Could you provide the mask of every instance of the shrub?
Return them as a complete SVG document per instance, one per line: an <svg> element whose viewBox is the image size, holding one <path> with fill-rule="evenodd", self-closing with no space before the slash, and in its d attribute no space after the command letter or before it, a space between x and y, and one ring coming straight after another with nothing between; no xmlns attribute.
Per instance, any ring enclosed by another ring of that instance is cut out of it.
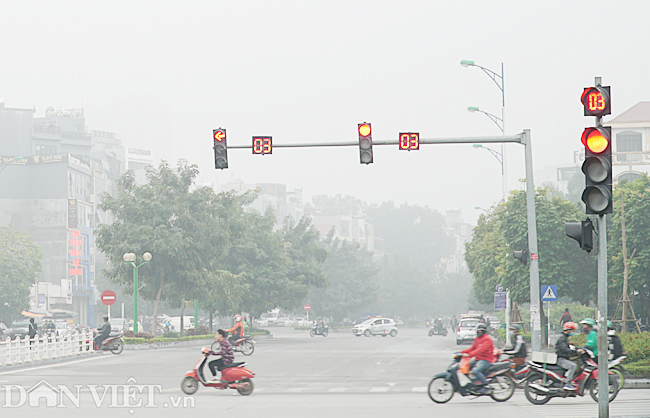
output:
<svg viewBox="0 0 650 418"><path fill-rule="evenodd" d="M644 360L628 364L627 362L623 364L625 370L630 376L637 377L650 377L650 360Z"/></svg>

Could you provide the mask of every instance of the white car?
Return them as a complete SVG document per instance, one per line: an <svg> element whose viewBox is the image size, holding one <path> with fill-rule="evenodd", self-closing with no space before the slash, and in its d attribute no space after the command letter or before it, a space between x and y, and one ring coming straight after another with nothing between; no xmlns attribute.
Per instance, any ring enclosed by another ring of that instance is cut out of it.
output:
<svg viewBox="0 0 650 418"><path fill-rule="evenodd" d="M478 318L469 317L471 318L461 318L460 322L457 328L456 342L458 346L459 345L468 340L473 341L476 336L476 328L480 321Z"/></svg>
<svg viewBox="0 0 650 418"><path fill-rule="evenodd" d="M397 334L397 329L394 320L389 318L371 318L353 327L353 335L358 336L364 335L369 338L372 335L378 335L395 337Z"/></svg>

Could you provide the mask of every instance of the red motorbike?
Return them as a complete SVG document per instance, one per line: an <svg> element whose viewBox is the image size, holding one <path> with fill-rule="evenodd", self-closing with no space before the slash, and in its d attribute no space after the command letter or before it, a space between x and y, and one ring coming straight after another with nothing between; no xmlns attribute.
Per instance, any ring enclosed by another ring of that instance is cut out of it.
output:
<svg viewBox="0 0 650 418"><path fill-rule="evenodd" d="M546 404L552 397L560 397L564 398L569 397L584 396L587 389L594 401L598 402L598 366L592 357L583 354L583 364L582 369L576 370L576 376L571 380L576 390L570 390L564 389L564 377L566 370L558 365L552 364L532 362L528 362L528 366L530 370L525 386L524 391L526 397L531 403L539 405ZM619 388L617 379L613 376L611 371L609 371L609 402L613 401L617 395Z"/></svg>
<svg viewBox="0 0 650 418"><path fill-rule="evenodd" d="M115 354L119 354L123 351L124 347L124 341L122 333L118 333L120 334L111 335L102 341L101 348L97 345L96 341L93 341L93 346L95 351L109 351Z"/></svg>
<svg viewBox="0 0 650 418"><path fill-rule="evenodd" d="M199 383L206 387L211 387L223 390L228 388L237 390L239 394L246 396L252 394L254 387L252 380L255 374L250 370L244 367L246 362L235 362L225 367L221 371L222 375L221 380L217 382L209 381L205 378L204 369L210 354L206 347L203 350L203 357L197 362L192 370L187 372L181 383L181 388L184 393L188 395L194 394L199 389Z"/></svg>
<svg viewBox="0 0 650 418"><path fill-rule="evenodd" d="M255 347L255 342L252 335L245 335L241 337L237 337L232 345L234 352L241 352L244 356L249 356L253 354ZM220 346L218 341L213 342L211 347L212 351L219 351Z"/></svg>

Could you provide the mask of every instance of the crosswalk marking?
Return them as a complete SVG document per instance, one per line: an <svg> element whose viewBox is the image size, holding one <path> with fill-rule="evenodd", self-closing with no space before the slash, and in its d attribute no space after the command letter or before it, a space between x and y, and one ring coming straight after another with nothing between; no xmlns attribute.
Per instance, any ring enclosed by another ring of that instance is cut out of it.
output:
<svg viewBox="0 0 650 418"><path fill-rule="evenodd" d="M328 392L336 393L340 393L344 392L349 388L345 388L345 387L343 388L332 388L328 389Z"/></svg>
<svg viewBox="0 0 650 418"><path fill-rule="evenodd" d="M288 392L295 393L299 393L304 391L308 388L291 388L286 391Z"/></svg>
<svg viewBox="0 0 650 418"><path fill-rule="evenodd" d="M370 392L387 392L389 388L387 387L374 387L370 389Z"/></svg>
<svg viewBox="0 0 650 418"><path fill-rule="evenodd" d="M412 392L427 392L427 387L413 387L412 390Z"/></svg>

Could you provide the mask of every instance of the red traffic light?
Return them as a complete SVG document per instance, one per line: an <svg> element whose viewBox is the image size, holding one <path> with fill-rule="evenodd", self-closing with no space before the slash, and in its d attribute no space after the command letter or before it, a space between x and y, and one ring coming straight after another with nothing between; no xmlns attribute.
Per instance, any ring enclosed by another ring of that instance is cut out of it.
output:
<svg viewBox="0 0 650 418"><path fill-rule="evenodd" d="M597 154L601 154L609 148L610 142L610 134L608 129L602 128L596 128L592 127L584 129L582 136L581 141L587 148L590 152Z"/></svg>
<svg viewBox="0 0 650 418"><path fill-rule="evenodd" d="M584 116L602 116L611 114L610 91L610 86L602 87L598 86L596 87L592 87L584 88L581 99L584 109Z"/></svg>

